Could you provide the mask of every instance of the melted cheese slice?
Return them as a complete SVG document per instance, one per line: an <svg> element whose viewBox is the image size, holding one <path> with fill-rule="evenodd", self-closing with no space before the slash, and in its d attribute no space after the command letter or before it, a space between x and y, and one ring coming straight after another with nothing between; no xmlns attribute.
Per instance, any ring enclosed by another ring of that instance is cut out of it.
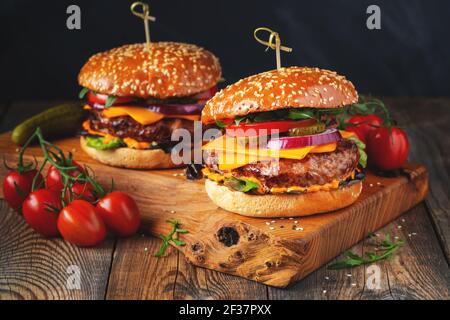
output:
<svg viewBox="0 0 450 320"><path fill-rule="evenodd" d="M332 152L336 150L337 144L336 142L322 145L288 149L277 150L258 148L249 148L245 143L245 141L238 138L232 138L224 135L203 146L203 150L213 150L218 153L219 159L219 170L231 170L253 162L280 158L300 160L304 158L310 153L317 153Z"/></svg>
<svg viewBox="0 0 450 320"><path fill-rule="evenodd" d="M289 193L298 192L306 192L306 193L322 191L328 191L335 190L339 188L339 180L334 179L332 182L321 185L313 185L308 187L296 186L295 185L287 187L274 187L269 190L271 194ZM221 183L227 178L233 176L229 173L225 173L224 175L210 171L207 167L202 170L203 174L209 179ZM349 175L353 179L355 175L355 172L353 172ZM344 181L349 177L344 177ZM249 177L242 177L247 179Z"/></svg>
<svg viewBox="0 0 450 320"><path fill-rule="evenodd" d="M105 117L109 118L113 118L121 116L129 116L133 119L139 123L143 125L148 125L156 122L161 120L165 118L176 118L189 120L194 121L200 120L200 115L167 115L160 113L151 111L147 109L140 107L126 106L115 106L104 109L102 113Z"/></svg>
<svg viewBox="0 0 450 320"><path fill-rule="evenodd" d="M83 124L83 129L87 131L89 133L93 135L96 135L101 136L105 138L103 142L103 143L107 144L108 143L112 140L116 138L115 136L99 131L96 131L90 128L89 121L85 121ZM150 143L146 142L140 142L134 139L130 138L125 138L121 140L127 145L127 147L135 149L148 149L151 145Z"/></svg>

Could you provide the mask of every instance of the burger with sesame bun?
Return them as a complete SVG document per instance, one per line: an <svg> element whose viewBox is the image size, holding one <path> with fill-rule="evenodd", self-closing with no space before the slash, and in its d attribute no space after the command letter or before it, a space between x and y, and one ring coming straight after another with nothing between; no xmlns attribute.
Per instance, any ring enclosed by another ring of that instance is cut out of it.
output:
<svg viewBox="0 0 450 320"><path fill-rule="evenodd" d="M169 42L152 42L148 48L146 44L127 45L93 55L79 72L78 81L83 88L79 97L86 100L85 108L89 110L89 118L84 122L81 143L82 148L92 157L103 163L114 166L145 169L176 167L171 160L170 149L177 143L171 141L171 135L174 130L181 128L186 129L192 133L194 127L193 122L200 119L201 111L205 103L217 90L217 84L221 77L221 68L218 60L212 53L195 45Z"/></svg>
<svg viewBox="0 0 450 320"><path fill-rule="evenodd" d="M361 193L363 174L359 172L359 166L365 166L366 157L363 149L364 145L351 133L338 129L338 120L345 107L358 101L358 95L352 83L334 72L317 68L289 67L262 73L243 79L219 92L207 102L202 112L202 122L207 125L215 125L223 133L203 146L205 163L203 172L206 177L205 189L213 202L223 209L243 215L257 217L284 217L309 215L336 210L353 204Z"/></svg>

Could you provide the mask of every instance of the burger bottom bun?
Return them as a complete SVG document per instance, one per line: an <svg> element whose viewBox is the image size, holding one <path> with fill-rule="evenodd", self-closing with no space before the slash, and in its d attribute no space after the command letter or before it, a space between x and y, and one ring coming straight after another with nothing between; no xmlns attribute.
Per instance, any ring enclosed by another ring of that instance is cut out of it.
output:
<svg viewBox="0 0 450 320"><path fill-rule="evenodd" d="M361 181L339 189L330 191L321 191L302 194L282 194L276 195L272 194L262 195L252 195L237 191L232 190L211 180L207 179L205 183L206 192L213 202L218 206L226 210L246 216L265 218L305 216L337 210L348 206L354 203L359 196L362 190L362 183Z"/></svg>
<svg viewBox="0 0 450 320"><path fill-rule="evenodd" d="M130 148L121 148L109 150L100 150L93 148L87 146L87 142L85 138L81 136L80 141L82 149L91 157L100 162L111 166L135 169L163 169L180 167L180 166L173 164L170 153L165 153L162 149L144 150L138 150Z"/></svg>

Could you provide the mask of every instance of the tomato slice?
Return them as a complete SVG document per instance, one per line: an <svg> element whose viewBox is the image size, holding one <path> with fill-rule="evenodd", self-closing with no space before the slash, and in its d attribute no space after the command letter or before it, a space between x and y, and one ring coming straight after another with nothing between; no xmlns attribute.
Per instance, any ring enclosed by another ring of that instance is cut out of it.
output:
<svg viewBox="0 0 450 320"><path fill-rule="evenodd" d="M228 126L226 129L226 134L233 137L245 137L265 135L269 135L275 131L279 133L283 133L288 131L289 129L294 128L305 127L313 125L317 122L315 119L299 120L285 120L265 122L249 123L251 124L244 123L237 125L233 124Z"/></svg>
<svg viewBox="0 0 450 320"><path fill-rule="evenodd" d="M94 94L93 92L89 91L87 94L87 100L92 103L96 103L101 105L105 105L109 95L97 93ZM116 97L116 99L113 104L114 105L126 103L130 102L134 100L132 97Z"/></svg>

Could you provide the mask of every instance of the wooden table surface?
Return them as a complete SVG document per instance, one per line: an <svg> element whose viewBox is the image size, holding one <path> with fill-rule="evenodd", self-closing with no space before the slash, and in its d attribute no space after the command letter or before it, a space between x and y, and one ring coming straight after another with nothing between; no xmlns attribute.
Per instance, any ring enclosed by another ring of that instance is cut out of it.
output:
<svg viewBox="0 0 450 320"><path fill-rule="evenodd" d="M407 129L411 142L410 161L426 164L429 171L430 191L426 200L377 232L381 236L386 232L405 240L406 244L388 260L375 264L381 269L380 287L374 289L366 284L370 272L364 266L346 270L330 270L324 266L297 283L285 289L277 289L240 278L189 265L177 250L169 248L165 257L158 259L152 256L161 243L159 239L141 235L126 239L109 238L98 248L78 248L60 239L45 240L31 230L18 215L9 209L4 201L0 199L0 299L256 299L260 300L277 299L450 299L450 199L449 195L450 141L450 98L384 98L386 102L401 125ZM19 121L61 101L41 102L20 101L0 104L0 132L11 130ZM74 270L80 272L80 290L70 285ZM368 240L364 240L352 249L361 255L367 247Z"/></svg>

